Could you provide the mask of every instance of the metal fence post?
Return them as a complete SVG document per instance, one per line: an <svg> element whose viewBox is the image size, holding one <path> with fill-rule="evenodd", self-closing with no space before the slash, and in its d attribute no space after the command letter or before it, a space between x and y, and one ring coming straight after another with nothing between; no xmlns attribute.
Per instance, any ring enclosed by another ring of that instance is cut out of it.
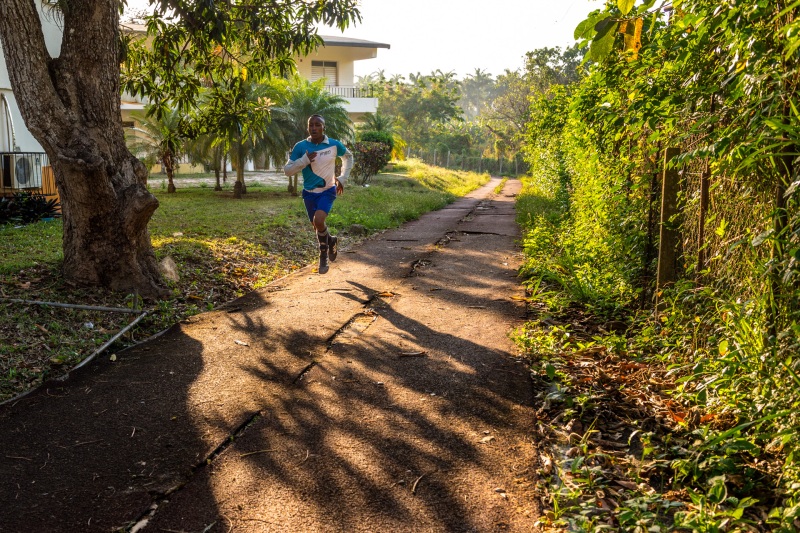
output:
<svg viewBox="0 0 800 533"><path fill-rule="evenodd" d="M660 227L656 291L658 295L666 286L675 282L677 277L678 247L681 239L679 230L673 226L672 218L678 214L678 198L680 186L680 177L677 167L669 167L670 161L680 153L679 148L668 148L664 151ZM660 302L657 301L657 309L660 309Z"/></svg>

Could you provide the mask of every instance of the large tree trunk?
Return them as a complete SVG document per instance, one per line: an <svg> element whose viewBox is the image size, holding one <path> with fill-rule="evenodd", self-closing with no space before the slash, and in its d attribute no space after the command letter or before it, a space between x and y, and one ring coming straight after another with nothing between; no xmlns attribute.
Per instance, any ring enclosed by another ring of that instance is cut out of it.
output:
<svg viewBox="0 0 800 533"><path fill-rule="evenodd" d="M0 5L0 36L13 90L27 127L44 148L53 168L62 205L63 221L64 277L73 283L156 296L164 291L147 226L159 202L145 187L146 169L126 148L120 114L119 49L119 0L72 0L63 3L63 38L60 56L52 59L48 54L34 0L1 0Z"/></svg>

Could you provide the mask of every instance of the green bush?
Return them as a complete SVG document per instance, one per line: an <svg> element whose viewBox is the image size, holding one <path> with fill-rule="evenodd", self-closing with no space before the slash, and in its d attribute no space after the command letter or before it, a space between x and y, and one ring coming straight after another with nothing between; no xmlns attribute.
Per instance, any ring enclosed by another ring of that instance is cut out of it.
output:
<svg viewBox="0 0 800 533"><path fill-rule="evenodd" d="M385 144L389 145L390 149L394 150L394 140L391 134L387 132L379 131L366 131L360 134L360 142L376 142Z"/></svg>
<svg viewBox="0 0 800 533"><path fill-rule="evenodd" d="M364 185L368 183L372 176L376 175L390 160L391 149L387 144L380 142L356 142L352 149L355 160L351 175L353 182L360 185Z"/></svg>
<svg viewBox="0 0 800 533"><path fill-rule="evenodd" d="M6 197L0 198L0 224L9 223L28 224L46 218L50 218L59 216L59 204L57 200L48 198L41 194L26 192L17 192L11 197Z"/></svg>

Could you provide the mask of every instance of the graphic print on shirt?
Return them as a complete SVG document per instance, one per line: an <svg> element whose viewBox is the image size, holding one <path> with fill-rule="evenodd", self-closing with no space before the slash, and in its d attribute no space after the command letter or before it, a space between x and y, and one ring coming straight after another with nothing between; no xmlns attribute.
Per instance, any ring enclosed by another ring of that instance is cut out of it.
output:
<svg viewBox="0 0 800 533"><path fill-rule="evenodd" d="M321 143L315 144L309 138L299 142L295 145L290 155L286 169L287 175L293 175L302 168L303 182L303 189L312 192L321 192L336 185L335 176L336 157L344 157L342 170L345 178L349 175L349 170L352 166L352 156L341 142L325 136ZM310 161L307 153L315 153L314 161ZM292 170L293 166L298 170Z"/></svg>

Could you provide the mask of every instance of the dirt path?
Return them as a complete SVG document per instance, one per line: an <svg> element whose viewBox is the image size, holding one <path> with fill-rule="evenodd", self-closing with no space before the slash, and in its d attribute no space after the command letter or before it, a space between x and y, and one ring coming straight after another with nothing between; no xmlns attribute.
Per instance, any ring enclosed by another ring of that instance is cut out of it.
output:
<svg viewBox="0 0 800 533"><path fill-rule="evenodd" d="M160 531L532 531L538 511L535 489L536 448L530 437L534 419L530 384L525 365L515 359L507 332L524 318L523 292L514 275L522 257L515 247L514 198L520 183L510 180L500 195L491 194L499 179L451 206L343 253L325 277L315 274L310 267L222 308L178 325L159 338L107 359L0 410L0 441L5 457L0 459L1 531L107 531L117 529Z"/></svg>

